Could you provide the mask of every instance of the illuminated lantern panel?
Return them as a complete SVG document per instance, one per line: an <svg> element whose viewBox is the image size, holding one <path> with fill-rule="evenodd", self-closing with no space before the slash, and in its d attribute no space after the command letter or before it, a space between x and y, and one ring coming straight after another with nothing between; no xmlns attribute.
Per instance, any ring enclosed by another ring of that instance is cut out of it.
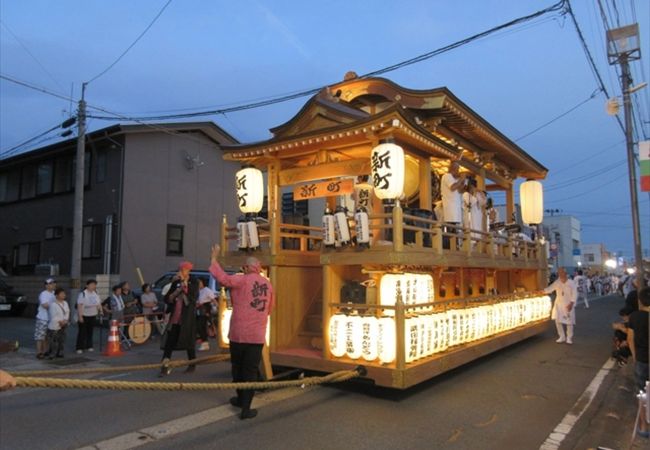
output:
<svg viewBox="0 0 650 450"><path fill-rule="evenodd" d="M394 199L398 198L402 195L404 187L405 158L403 148L393 143L383 143L373 148L371 155L371 179L374 189L375 195L380 199Z"/></svg>
<svg viewBox="0 0 650 450"><path fill-rule="evenodd" d="M520 187L520 198L523 221L528 224L540 224L543 220L543 189L542 185L539 181L529 180L522 183Z"/></svg>
<svg viewBox="0 0 650 450"><path fill-rule="evenodd" d="M362 353L362 320L361 316L355 315L348 315L344 323L345 350L348 357L352 359L357 359L361 357Z"/></svg>
<svg viewBox="0 0 650 450"><path fill-rule="evenodd" d="M342 357L346 352L344 329L344 324L347 317L343 314L339 313L331 316L328 327L329 331L329 348L332 355L336 357Z"/></svg>
<svg viewBox="0 0 650 450"><path fill-rule="evenodd" d="M405 353L406 363L412 362L418 358L419 342L419 319L416 317L410 317L405 320Z"/></svg>
<svg viewBox="0 0 650 450"><path fill-rule="evenodd" d="M399 291L404 304L410 306L419 304L430 303L434 301L434 287L432 275L424 274L405 273L403 274L384 274L381 279L380 284L380 305L395 306ZM385 315L394 316L394 310L385 310ZM426 308L418 308L419 312ZM425 309L431 309L430 306Z"/></svg>
<svg viewBox="0 0 650 450"><path fill-rule="evenodd" d="M369 361L374 361L378 356L378 322L376 317L372 316L362 317L361 325L362 329L362 346L361 353L364 360Z"/></svg>
<svg viewBox="0 0 650 450"><path fill-rule="evenodd" d="M247 167L240 170L236 173L236 192L239 209L244 213L257 213L263 208L264 194L264 184L262 172L254 167Z"/></svg>
<svg viewBox="0 0 650 450"><path fill-rule="evenodd" d="M377 338L378 350L378 356L381 363L385 364L392 363L396 357L396 329L394 319L390 317L383 317L378 320L378 334Z"/></svg>

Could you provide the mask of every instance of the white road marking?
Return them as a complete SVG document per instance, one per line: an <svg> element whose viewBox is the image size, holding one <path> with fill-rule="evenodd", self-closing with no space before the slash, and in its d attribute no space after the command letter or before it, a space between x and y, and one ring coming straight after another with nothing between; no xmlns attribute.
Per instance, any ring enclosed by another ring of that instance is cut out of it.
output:
<svg viewBox="0 0 650 450"><path fill-rule="evenodd" d="M615 364L613 359L608 359L572 407L570 411L566 414L562 420L551 433L540 447L540 450L557 450L562 442L570 432L583 414L591 404L605 378L609 373ZM574 411L580 403L582 406L579 411Z"/></svg>
<svg viewBox="0 0 650 450"><path fill-rule="evenodd" d="M238 415L240 410L227 404L189 415L120 435L83 447L77 450L128 450L156 441L196 429ZM259 409L276 402L297 396L307 392L307 389L287 388L256 395L252 406ZM308 390L318 389L317 385Z"/></svg>

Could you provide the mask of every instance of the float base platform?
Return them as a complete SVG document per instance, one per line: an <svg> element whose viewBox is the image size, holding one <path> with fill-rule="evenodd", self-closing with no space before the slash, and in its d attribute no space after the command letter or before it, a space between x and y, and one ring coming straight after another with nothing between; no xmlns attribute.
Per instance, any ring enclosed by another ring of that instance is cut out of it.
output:
<svg viewBox="0 0 650 450"><path fill-rule="evenodd" d="M271 360L274 365L324 372L331 372L352 369L360 365L365 366L368 372L365 378L373 381L379 386L401 389L406 389L474 360L546 331L551 321L544 321L506 332L481 340L453 348L442 353L431 356L406 365L404 369L398 369L395 364L383 365L367 362L362 359L356 360L341 358L334 360L323 359L322 351L299 348L293 348L279 349L271 352Z"/></svg>

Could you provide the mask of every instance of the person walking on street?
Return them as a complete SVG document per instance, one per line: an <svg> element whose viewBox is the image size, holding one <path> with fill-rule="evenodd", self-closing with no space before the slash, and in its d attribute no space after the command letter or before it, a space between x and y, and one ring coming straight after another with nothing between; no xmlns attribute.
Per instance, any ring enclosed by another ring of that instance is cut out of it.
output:
<svg viewBox="0 0 650 450"><path fill-rule="evenodd" d="M79 355L85 351L94 352L93 343L93 334L97 316L102 315L102 309L100 297L96 292L97 281L93 279L86 281L86 287L83 291L79 293L76 306L77 310L78 324L78 331L76 343L76 351Z"/></svg>
<svg viewBox="0 0 650 450"><path fill-rule="evenodd" d="M558 336L557 343L562 343L573 344L574 329L575 323L575 306L577 298L577 291L573 280L569 279L565 269L561 267L558 271L558 278L543 291L547 294L555 292L556 296L552 311L551 318L555 320ZM566 336L564 329L566 324Z"/></svg>
<svg viewBox="0 0 650 450"><path fill-rule="evenodd" d="M578 298L578 301L583 300L587 310L589 308L588 295L588 285L587 278L583 274L583 270L578 270L573 280L576 286Z"/></svg>
<svg viewBox="0 0 650 450"><path fill-rule="evenodd" d="M220 251L220 245L213 245L211 252L211 261L210 272L222 286L230 288L233 309L230 321L229 337L233 382L256 381L265 340L268 319L274 303L273 289L269 280L261 275L261 264L255 257L247 257L243 275L228 275L219 264L217 259ZM248 419L256 417L258 411L251 408L254 390L237 390L237 396L230 399L232 405L241 408L240 420Z"/></svg>
<svg viewBox="0 0 650 450"><path fill-rule="evenodd" d="M45 289L39 294L39 303L36 318L34 337L36 344L37 358L42 359L47 356L49 356L49 352L47 348L47 334L49 319L49 307L55 300L54 290L56 289L56 281L52 278L47 278L45 281Z"/></svg>
<svg viewBox="0 0 650 450"><path fill-rule="evenodd" d="M70 318L70 310L66 300L66 294L64 288L57 288L54 293L55 297L55 301L50 306L49 310L48 337L50 352L49 359L60 358L64 358L64 349L66 337L66 331L68 327Z"/></svg>
<svg viewBox="0 0 650 450"><path fill-rule="evenodd" d="M171 371L169 364L173 350L186 350L189 361L196 358L195 346L196 332L196 302L198 298L198 283L195 277L190 277L190 272L193 267L191 262L185 261L180 263L178 273L172 281L171 285L165 294L165 303L170 306L171 314L161 341L161 347L164 351L161 367L160 376L168 375ZM187 367L185 373L191 373L195 371L196 366L192 364Z"/></svg>

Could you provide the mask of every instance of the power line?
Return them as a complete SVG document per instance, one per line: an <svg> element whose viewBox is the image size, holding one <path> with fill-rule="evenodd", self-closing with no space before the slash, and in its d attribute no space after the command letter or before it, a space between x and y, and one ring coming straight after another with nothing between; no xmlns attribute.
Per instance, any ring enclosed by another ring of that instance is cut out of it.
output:
<svg viewBox="0 0 650 450"><path fill-rule="evenodd" d="M590 154L588 158L583 158L579 160L574 162L567 166L558 170L551 172L550 176L555 176L558 174L570 169L575 169L576 165L577 164L588 161L587 159L591 160L595 157L600 155L613 148L626 142L624 138L618 142L607 147L601 150L594 153Z"/></svg>
<svg viewBox="0 0 650 450"><path fill-rule="evenodd" d="M4 151L0 152L0 158L5 158L13 154L18 152L21 148L30 143L50 133L51 132L60 128L65 124L70 124L71 126L74 122L69 120L63 123L60 123L53 127L48 129L29 139L28 139L21 143L16 145L11 148Z"/></svg>
<svg viewBox="0 0 650 450"><path fill-rule="evenodd" d="M86 84L88 84L94 81L106 73L120 61L138 42L149 30L169 5L172 0L168 0L158 13L140 35L134 40L132 44L128 46L120 56L112 63L105 69L94 77L89 80Z"/></svg>
<svg viewBox="0 0 650 450"><path fill-rule="evenodd" d="M75 101L72 98L62 94L59 94L45 88L23 81L14 78L0 73L0 78L5 80L39 92L44 93L51 96L68 101Z"/></svg>
<svg viewBox="0 0 650 450"><path fill-rule="evenodd" d="M554 185L550 185L547 189L545 186L545 192L549 192L560 189L563 189L569 186L586 181L593 179L593 177L604 174L612 170L622 166L626 163L627 159L622 159L606 166L578 177L561 182Z"/></svg>
<svg viewBox="0 0 650 450"><path fill-rule="evenodd" d="M431 51L386 67L362 75L358 78L373 77L397 70L401 68L421 62L450 51L507 28L530 21L548 13L561 11L564 15L569 0L561 0L546 8L525 16L518 18L463 39ZM330 85L301 91L291 94L227 108L178 114L134 117L134 120L146 121L178 119L221 114L258 108L292 100L317 93ZM100 116L92 116L97 119L108 120L114 120L114 117Z"/></svg>
<svg viewBox="0 0 650 450"><path fill-rule="evenodd" d="M9 27L5 22L0 19L0 23L10 34L23 49L37 64L49 77L59 88L63 89L63 87L49 71L45 67L40 61L29 49L22 41Z"/></svg>
<svg viewBox="0 0 650 450"><path fill-rule="evenodd" d="M597 96L601 91L599 87L592 92L590 96L573 107L561 114L531 131L516 139L513 141L517 142L533 134L551 124L563 117L567 115L577 109Z"/></svg>

